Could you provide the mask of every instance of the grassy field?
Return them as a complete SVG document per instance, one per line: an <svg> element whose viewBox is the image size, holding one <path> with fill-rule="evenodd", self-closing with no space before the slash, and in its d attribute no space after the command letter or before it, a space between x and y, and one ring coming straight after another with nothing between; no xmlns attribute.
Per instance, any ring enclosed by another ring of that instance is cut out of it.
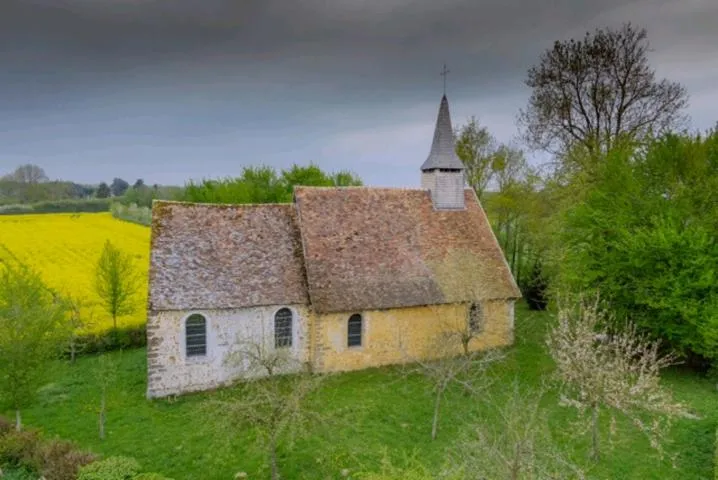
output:
<svg viewBox="0 0 718 480"><path fill-rule="evenodd" d="M128 455L136 457L146 469L161 472L176 479L231 479L239 471L249 472L249 478L266 478L265 456L254 447L254 433L250 429L238 431L238 437L231 441L216 432L212 425L223 421L222 416L208 417L202 408L206 400L216 395L231 395L233 389L185 396L174 400L145 400L145 350L134 350L113 354L119 363L119 376L109 404L108 437L105 441L98 440L96 414L98 388L94 372L97 358L83 358L75 366L60 362L52 368L55 379L42 389L37 404L25 412L26 423L44 428L47 433L75 440L85 447L106 455ZM315 400L329 419L326 424L316 425L291 448L282 448L280 460L285 478L302 479L339 478L341 469L347 468L354 472L378 471L384 459L400 468L414 461L423 464L435 475L444 464L455 438L471 428L473 416L494 414L485 404L458 391L448 392L438 440L430 441L432 401L425 381L419 377L405 378L396 366L337 375L329 378ZM718 416L718 394L714 384L690 372L674 370L665 374L665 382L701 416L701 420L682 420L672 429L669 451L678 453L676 470L667 460L659 460L644 437L629 426L619 423L620 436L610 450L606 443L604 460L590 471L591 478L614 479L679 479L684 480L712 478L715 427ZM497 399L507 392L508 384L515 379L525 386L537 386L542 376L551 372L553 364L543 351L543 335L549 316L528 311L517 307L517 345L510 349L508 359L489 372L496 380L489 393ZM559 406L554 392L544 401L557 442L566 447L574 461L586 465L587 437L571 437L573 412Z"/></svg>
<svg viewBox="0 0 718 480"><path fill-rule="evenodd" d="M78 214L48 214L0 216L0 258L14 258L40 271L46 283L53 288L87 302L88 306L83 313L94 321L91 330L103 330L112 325L110 320L98 306L93 284L95 264L101 253L104 243L108 239L120 248L133 256L138 269L145 278L149 263L149 228L114 219L109 213L82 213ZM135 314L119 319L119 325L136 325L146 322L146 288L141 288L136 298L137 310Z"/></svg>

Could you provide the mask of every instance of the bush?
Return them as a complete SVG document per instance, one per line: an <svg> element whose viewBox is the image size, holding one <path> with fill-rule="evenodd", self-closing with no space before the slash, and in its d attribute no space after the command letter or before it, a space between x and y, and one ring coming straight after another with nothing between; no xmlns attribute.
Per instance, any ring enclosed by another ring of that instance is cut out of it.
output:
<svg viewBox="0 0 718 480"><path fill-rule="evenodd" d="M12 422L8 419L6 417L0 416L0 437L5 434L11 431L15 428L13 422Z"/></svg>
<svg viewBox="0 0 718 480"><path fill-rule="evenodd" d="M146 333L146 325L141 325L117 328L117 330L109 330L101 332L81 334L76 340L77 345L76 356L96 354L123 349L140 348L146 346L147 342ZM66 352L68 358L71 352Z"/></svg>
<svg viewBox="0 0 718 480"><path fill-rule="evenodd" d="M91 463L80 468L77 480L133 480L140 472L141 468L138 462L134 458L120 456L116 456Z"/></svg>
<svg viewBox="0 0 718 480"><path fill-rule="evenodd" d="M39 470L35 455L40 443L40 437L38 433L30 430L24 431L19 431L11 430L0 437L0 465L22 468L35 472Z"/></svg>
<svg viewBox="0 0 718 480"><path fill-rule="evenodd" d="M120 203L113 203L110 210L114 218L142 225L149 226L151 225L151 208L137 205L133 203L128 206Z"/></svg>
<svg viewBox="0 0 718 480"><path fill-rule="evenodd" d="M717 428L716 433L715 449L714 468L714 480L718 480L718 430Z"/></svg>
<svg viewBox="0 0 718 480"><path fill-rule="evenodd" d="M0 206L0 215L36 214L39 213L79 213L83 212L87 213L106 212L110 209L110 199L88 199L86 200L68 200L46 201L29 204L16 204Z"/></svg>
<svg viewBox="0 0 718 480"><path fill-rule="evenodd" d="M83 466L95 461L96 457L93 454L79 450L73 442L53 439L42 444L35 454L35 465L39 465L39 471L45 478L55 480L74 480L77 476L79 469Z"/></svg>

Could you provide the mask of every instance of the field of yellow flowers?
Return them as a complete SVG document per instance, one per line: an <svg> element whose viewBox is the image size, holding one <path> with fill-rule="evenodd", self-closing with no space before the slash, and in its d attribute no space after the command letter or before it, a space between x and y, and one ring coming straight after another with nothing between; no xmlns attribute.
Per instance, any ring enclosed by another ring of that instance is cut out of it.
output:
<svg viewBox="0 0 718 480"><path fill-rule="evenodd" d="M110 241L116 246L132 256L136 267L142 278L146 280L149 263L150 228L115 219L108 213L81 213L77 214L45 214L0 216L0 258L14 259L32 267L40 273L47 284L52 288L80 300L83 305L82 318L89 323L85 329L89 331L102 331L112 326L112 320L102 309L94 289L95 266L106 240ZM136 305L135 313L118 319L118 327L144 323L146 319L147 280L141 283L135 299Z"/></svg>

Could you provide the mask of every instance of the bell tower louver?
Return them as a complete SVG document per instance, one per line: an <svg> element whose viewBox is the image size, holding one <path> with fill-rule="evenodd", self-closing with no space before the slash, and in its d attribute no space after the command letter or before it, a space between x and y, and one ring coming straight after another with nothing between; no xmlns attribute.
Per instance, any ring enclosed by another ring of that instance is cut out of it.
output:
<svg viewBox="0 0 718 480"><path fill-rule="evenodd" d="M463 164L456 154L447 96L444 94L441 101L432 144L429 156L421 167L422 175L422 188L429 189L434 208L444 210L461 209L465 208L464 197L465 178Z"/></svg>

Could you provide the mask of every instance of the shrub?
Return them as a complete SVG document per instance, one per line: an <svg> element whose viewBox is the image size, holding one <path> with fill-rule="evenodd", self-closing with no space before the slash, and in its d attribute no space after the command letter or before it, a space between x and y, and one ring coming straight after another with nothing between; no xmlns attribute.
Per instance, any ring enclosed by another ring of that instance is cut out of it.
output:
<svg viewBox="0 0 718 480"><path fill-rule="evenodd" d="M14 428L14 423L12 422L8 419L6 417L0 416L0 436L1 436L13 430Z"/></svg>
<svg viewBox="0 0 718 480"><path fill-rule="evenodd" d="M121 327L114 331L110 330L101 332L96 332L79 335L76 341L78 345L76 355L88 355L124 349L139 348L146 346L146 325L135 325L137 326ZM69 357L70 353L65 353Z"/></svg>
<svg viewBox="0 0 718 480"><path fill-rule="evenodd" d="M11 430L0 437L0 465L8 465L13 467L26 468L34 472L39 470L35 457L35 453L38 448L40 441L40 437L38 433L32 430L20 431Z"/></svg>
<svg viewBox="0 0 718 480"><path fill-rule="evenodd" d="M35 464L40 466L39 471L45 478L55 480L74 480L77 476L79 469L83 466L91 463L97 459L93 454L79 450L76 445L71 442L67 441L53 439L43 443L35 453Z"/></svg>
<svg viewBox="0 0 718 480"><path fill-rule="evenodd" d="M109 211L110 207L110 199L88 199L86 200L67 200L45 201L29 204L16 204L0 206L0 215L11 215L41 213L79 213L84 212L88 213L103 212Z"/></svg>
<svg viewBox="0 0 718 480"><path fill-rule="evenodd" d="M119 456L115 456L91 463L80 468L77 480L133 480L139 473L141 468L138 462L134 458Z"/></svg>
<svg viewBox="0 0 718 480"><path fill-rule="evenodd" d="M718 480L718 430L717 428L716 433L715 451L714 466L714 480Z"/></svg>
<svg viewBox="0 0 718 480"><path fill-rule="evenodd" d="M120 203L113 203L110 209L113 217L122 220L142 225L149 226L151 225L151 208L143 206L139 206L136 204L125 205Z"/></svg>

